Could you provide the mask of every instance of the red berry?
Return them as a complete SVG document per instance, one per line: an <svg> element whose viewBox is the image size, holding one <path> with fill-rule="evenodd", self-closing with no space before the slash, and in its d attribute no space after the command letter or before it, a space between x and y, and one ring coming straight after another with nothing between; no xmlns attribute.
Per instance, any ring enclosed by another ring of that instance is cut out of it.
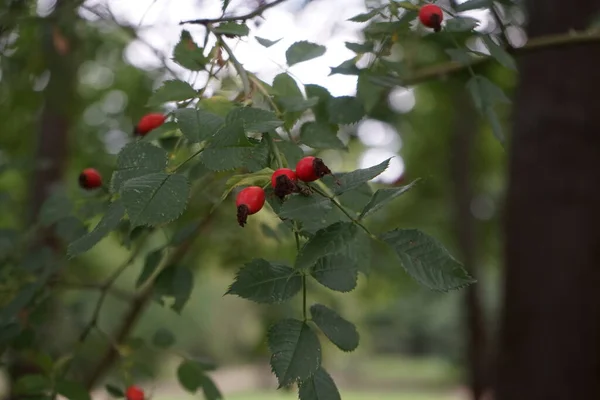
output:
<svg viewBox="0 0 600 400"><path fill-rule="evenodd" d="M94 189L102 186L102 178L99 172L95 169L91 168L88 168L83 170L79 176L79 184L82 188L87 189Z"/></svg>
<svg viewBox="0 0 600 400"><path fill-rule="evenodd" d="M140 120L136 126L134 130L134 134L137 135L143 136L155 129L161 126L166 120L166 116L160 113L150 113L143 116Z"/></svg>
<svg viewBox="0 0 600 400"><path fill-rule="evenodd" d="M236 200L238 224L243 227L246 223L248 215L256 214L263 206L265 202L265 192L261 187L255 186L245 187L237 196Z"/></svg>
<svg viewBox="0 0 600 400"><path fill-rule="evenodd" d="M275 193L279 198L283 198L287 195L297 191L297 177L294 171L288 168L279 168L272 174L271 183Z"/></svg>
<svg viewBox="0 0 600 400"><path fill-rule="evenodd" d="M129 400L144 400L145 396L143 390L137 386L132 385L127 388L126 393L126 399Z"/></svg>
<svg viewBox="0 0 600 400"><path fill-rule="evenodd" d="M439 32L441 29L441 23L443 19L443 13L440 7L436 5L432 4L428 4L420 8L418 16L419 16L419 19L424 26L431 28L433 28L435 32Z"/></svg>
<svg viewBox="0 0 600 400"><path fill-rule="evenodd" d="M311 182L321 178L326 175L331 174L331 170L325 165L322 159L311 156L308 156L303 158L297 163L296 168L296 174L299 179L305 182Z"/></svg>

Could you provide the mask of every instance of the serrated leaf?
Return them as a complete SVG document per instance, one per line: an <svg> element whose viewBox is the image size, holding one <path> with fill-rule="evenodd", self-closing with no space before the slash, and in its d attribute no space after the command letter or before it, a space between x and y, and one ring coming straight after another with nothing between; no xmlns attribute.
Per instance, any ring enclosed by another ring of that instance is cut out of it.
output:
<svg viewBox="0 0 600 400"><path fill-rule="evenodd" d="M386 188L377 190L373 195L369 202L365 206L360 214L359 219L361 219L374 213L379 210L393 200L398 197L405 193L414 187L419 180L419 178L409 184L402 187L396 188Z"/></svg>
<svg viewBox="0 0 600 400"><path fill-rule="evenodd" d="M493 106L498 103L505 103L509 104L510 100L506 96L502 90L488 79L480 75L476 75L467 82L467 87L473 98L476 107L480 112L484 113L488 108Z"/></svg>
<svg viewBox="0 0 600 400"><path fill-rule="evenodd" d="M273 41L265 38L255 37L255 38L258 42L258 43L267 48L268 48L274 45L279 42L282 38L278 39Z"/></svg>
<svg viewBox="0 0 600 400"><path fill-rule="evenodd" d="M421 284L433 290L445 292L449 290L459 289L476 282L437 240L416 229L397 229L381 235L381 239L389 245L395 252L407 273Z"/></svg>
<svg viewBox="0 0 600 400"><path fill-rule="evenodd" d="M252 170L259 170L265 167L268 154L262 146L254 146L252 147L236 147L214 148L206 149L199 157L201 162L209 169L213 171L222 171L234 169L246 166L253 166Z"/></svg>
<svg viewBox="0 0 600 400"><path fill-rule="evenodd" d="M148 105L160 105L167 102L187 100L196 96L198 94L189 83L179 80L169 80L164 82L162 86L157 89L152 95L148 101Z"/></svg>
<svg viewBox="0 0 600 400"><path fill-rule="evenodd" d="M158 275L154 283L154 291L156 298L160 300L164 297L173 297L175 301L171 307L176 313L180 314L191 295L194 284L194 277L192 272L189 268L182 266L169 266ZM162 304L162 300L158 302Z"/></svg>
<svg viewBox="0 0 600 400"><path fill-rule="evenodd" d="M93 230L75 241L69 244L68 249L68 253L69 257L74 257L91 249L95 245L111 231L116 229L125 214L125 208L123 202L120 200L115 200L109 207L99 223L95 226Z"/></svg>
<svg viewBox="0 0 600 400"><path fill-rule="evenodd" d="M174 114L179 128L183 134L190 142L195 143L211 138L219 129L224 123L224 119L216 114L200 109L183 108L175 110Z"/></svg>
<svg viewBox="0 0 600 400"><path fill-rule="evenodd" d="M321 304L314 304L310 309L312 320L332 343L337 346L340 350L347 352L355 350L359 344L359 335L354 324L341 317L337 312Z"/></svg>
<svg viewBox="0 0 600 400"><path fill-rule="evenodd" d="M362 103L356 97L350 96L341 96L339 97L334 97L330 98L327 105L327 109L329 117L329 122L335 124L352 124L361 120L365 114L365 112Z"/></svg>
<svg viewBox="0 0 600 400"><path fill-rule="evenodd" d="M319 149L343 149L346 147L337 136L337 133L331 125L322 122L310 121L303 124L300 130L300 139L302 143L308 146Z"/></svg>
<svg viewBox="0 0 600 400"><path fill-rule="evenodd" d="M269 111L253 107L242 107L233 109L227 116L225 120L229 123L240 120L243 121L244 129L248 132L268 132L282 125L283 123L275 114Z"/></svg>
<svg viewBox="0 0 600 400"><path fill-rule="evenodd" d="M125 397L125 395L124 391L120 388L114 385L108 384L106 384L105 387L106 391L110 394L109 395L115 398L121 398Z"/></svg>
<svg viewBox="0 0 600 400"><path fill-rule="evenodd" d="M47 227L52 225L65 218L69 217L73 209L72 203L64 193L58 192L54 192L43 204L39 213L39 220L42 225Z"/></svg>
<svg viewBox="0 0 600 400"><path fill-rule="evenodd" d="M154 346L165 349L170 347L174 344L176 340L174 334L169 330L165 328L159 328L154 334L152 340Z"/></svg>
<svg viewBox="0 0 600 400"><path fill-rule="evenodd" d="M272 354L270 362L272 370L278 379L279 387L286 387L298 381L303 381L307 379L317 371L321 364L321 346L317 336L305 322L293 319L283 319L269 329L268 336L268 345Z"/></svg>
<svg viewBox="0 0 600 400"><path fill-rule="evenodd" d="M322 122L329 122L328 104L332 96L327 89L321 86L312 84L305 85L306 93L308 97L319 97L319 103L313 108L313 112L317 121Z"/></svg>
<svg viewBox="0 0 600 400"><path fill-rule="evenodd" d="M263 259L255 259L240 269L237 274L234 281L226 293L238 296L259 303L276 304L281 303L289 299L298 293L302 285L302 279L298 272L289 266L278 264L273 264Z"/></svg>
<svg viewBox="0 0 600 400"><path fill-rule="evenodd" d="M469 17L455 17L450 19L446 23L444 30L448 32L467 32L471 31L479 25L479 20Z"/></svg>
<svg viewBox="0 0 600 400"><path fill-rule="evenodd" d="M146 256L144 265L136 282L136 288L138 288L144 284L154 273L160 264L163 258L164 254L162 248L151 252Z"/></svg>
<svg viewBox="0 0 600 400"><path fill-rule="evenodd" d="M358 43L349 42L345 42L345 44L346 48L359 54L370 52L374 51L374 43L372 42Z"/></svg>
<svg viewBox="0 0 600 400"><path fill-rule="evenodd" d="M91 396L85 387L79 382L61 379L56 382L55 387L57 393L63 396L69 400L91 400Z"/></svg>
<svg viewBox="0 0 600 400"><path fill-rule="evenodd" d="M183 67L192 71L201 71L205 69L206 64L210 61L203 53L204 49L200 47L196 44L187 30L183 30L181 33L180 39L174 48L173 55L173 60Z"/></svg>
<svg viewBox="0 0 600 400"><path fill-rule="evenodd" d="M283 140L276 143L279 150L283 155L287 162L287 166L293 169L300 159L304 157L304 153L302 149L297 144L287 141Z"/></svg>
<svg viewBox="0 0 600 400"><path fill-rule="evenodd" d="M179 217L186 208L189 195L189 186L185 176L177 174L154 173L128 180L123 186L121 192L122 198L132 227L143 226L154 226L172 221Z"/></svg>
<svg viewBox="0 0 600 400"><path fill-rule="evenodd" d="M311 268L322 258L337 255L345 256L352 265L353 268L359 268L360 264L365 262L366 253L365 248L368 247L368 238L357 226L350 222L338 222L318 231L302 248L297 256L295 264L296 268L301 269Z"/></svg>
<svg viewBox="0 0 600 400"><path fill-rule="evenodd" d="M306 41L300 41L291 45L287 50L285 54L287 63L290 66L319 57L325 54L326 50L325 46L320 45Z"/></svg>
<svg viewBox="0 0 600 400"><path fill-rule="evenodd" d="M476 9L487 8L491 7L493 3L493 0L469 0L459 4L455 4L454 9L458 12L462 12Z"/></svg>
<svg viewBox="0 0 600 400"><path fill-rule="evenodd" d="M303 381L299 385L299 400L341 400L340 394L332 378L322 366L309 378Z"/></svg>
<svg viewBox="0 0 600 400"><path fill-rule="evenodd" d="M326 218L327 214L332 210L332 202L327 198L316 196L292 195L294 196L289 196L283 204L278 214L282 218L284 218L296 220L304 224L315 224Z"/></svg>
<svg viewBox="0 0 600 400"><path fill-rule="evenodd" d="M502 65L507 68L516 71L517 69L515 61L513 57L503 48L494 42L489 35L484 35L482 38L492 57Z"/></svg>
<svg viewBox="0 0 600 400"><path fill-rule="evenodd" d="M349 292L355 289L357 285L358 275L358 270L355 265L356 263L343 255L335 254L320 258L311 270L311 274L315 280L324 286L332 290L344 293Z"/></svg>
<svg viewBox="0 0 600 400"><path fill-rule="evenodd" d="M357 81L357 98L359 98L362 103L365 110L368 113L374 110L381 102L385 100L385 87L376 84L372 82L371 77L373 76L371 72L367 70L361 72Z"/></svg>
<svg viewBox="0 0 600 400"><path fill-rule="evenodd" d="M357 170L344 174L339 177L339 184L335 190L337 194L341 194L347 191L355 188L373 179L378 176L386 170L389 164L390 158L381 163L372 167Z"/></svg>
<svg viewBox="0 0 600 400"><path fill-rule="evenodd" d="M118 192L127 180L157 172L161 172L166 168L168 161L168 155L165 150L146 142L137 141L127 144L119 153L117 159L117 168L113 173L111 181L111 188L114 193Z"/></svg>
<svg viewBox="0 0 600 400"><path fill-rule="evenodd" d="M213 28L213 32L219 34L238 36L246 36L249 34L249 30L248 25L234 22L226 22L221 24L218 26Z"/></svg>
<svg viewBox="0 0 600 400"><path fill-rule="evenodd" d="M273 88L276 93L279 97L284 97L291 98L289 97L303 98L303 95L295 79L286 73L279 73L274 79L273 84ZM310 94L309 97L313 97Z"/></svg>
<svg viewBox="0 0 600 400"><path fill-rule="evenodd" d="M373 18L375 16L379 14L381 10L381 8L377 8L372 10L367 13L362 13L355 16L349 19L348 20L348 21L357 22L366 22Z"/></svg>
<svg viewBox="0 0 600 400"><path fill-rule="evenodd" d="M330 75L340 74L341 75L359 75L361 71L356 65L356 60L353 56L353 58L347 60L335 67L331 67Z"/></svg>
<svg viewBox="0 0 600 400"><path fill-rule="evenodd" d="M471 52L461 48L459 49L454 49L450 48L452 49L446 49L445 52L449 55L452 60L461 64L466 65L470 64L473 60L473 57L471 56Z"/></svg>
<svg viewBox="0 0 600 400"><path fill-rule="evenodd" d="M246 135L244 128L244 122L240 119L226 121L226 124L216 133L211 142L211 147L249 147L251 144Z"/></svg>
<svg viewBox="0 0 600 400"><path fill-rule="evenodd" d="M298 97L278 97L277 100L282 107L284 111L292 113L305 111L318 104L319 100L318 98L314 97L307 99L302 98Z"/></svg>

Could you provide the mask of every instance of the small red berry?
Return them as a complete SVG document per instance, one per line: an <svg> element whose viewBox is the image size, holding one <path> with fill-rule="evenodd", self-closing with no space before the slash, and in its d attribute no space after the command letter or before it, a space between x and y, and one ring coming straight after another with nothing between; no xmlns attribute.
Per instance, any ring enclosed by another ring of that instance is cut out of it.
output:
<svg viewBox="0 0 600 400"><path fill-rule="evenodd" d="M280 168L275 171L272 175L271 182L274 192L279 198L283 198L287 195L297 191L297 177L294 171L288 168Z"/></svg>
<svg viewBox="0 0 600 400"><path fill-rule="evenodd" d="M96 169L90 168L85 168L81 173L78 178L80 186L85 189L94 189L102 186L102 178L100 174Z"/></svg>
<svg viewBox="0 0 600 400"><path fill-rule="evenodd" d="M132 385L127 388L126 393L126 399L129 400L143 400L145 399L145 395L143 390L137 386Z"/></svg>
<svg viewBox="0 0 600 400"><path fill-rule="evenodd" d="M441 23L443 19L443 13L440 7L436 5L432 4L428 4L420 8L418 16L422 24L427 27L433 28L435 32L439 32L441 29Z"/></svg>
<svg viewBox="0 0 600 400"><path fill-rule="evenodd" d="M325 165L322 159L311 156L308 156L303 158L297 163L296 168L296 174L299 179L305 182L311 182L321 178L326 175L331 174L331 170Z"/></svg>
<svg viewBox="0 0 600 400"><path fill-rule="evenodd" d="M134 132L135 135L144 136L151 131L161 126L166 120L166 116L160 113L150 113L143 116L135 127Z"/></svg>
<svg viewBox="0 0 600 400"><path fill-rule="evenodd" d="M255 186L245 187L236 197L237 217L239 225L243 227L246 223L248 216L256 213L261 210L265 202L265 192L261 187Z"/></svg>

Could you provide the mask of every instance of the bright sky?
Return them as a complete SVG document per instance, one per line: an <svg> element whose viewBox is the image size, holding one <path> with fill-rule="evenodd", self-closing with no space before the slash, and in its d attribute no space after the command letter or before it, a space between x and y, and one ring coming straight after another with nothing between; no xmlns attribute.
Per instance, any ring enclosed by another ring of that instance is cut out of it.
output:
<svg viewBox="0 0 600 400"><path fill-rule="evenodd" d="M246 69L256 74L269 84L277 74L286 71L285 50L295 41L306 40L325 45L328 51L321 57L295 65L287 70L301 84L317 84L325 87L335 96L355 94L356 77L344 75L329 75L330 68L354 56L353 52L346 48L344 42L360 42L363 24L346 21L353 16L366 11L364 0L314 0L302 7L306 0L289 0L266 11L259 26L249 22L250 36L241 40L233 39L229 41L238 59ZM105 15L107 6L118 22L124 25L137 26L142 41L136 40L127 47L125 57L128 62L137 67L147 69L160 67L164 61L181 79L188 80L192 75L169 59L182 29L188 29L199 44L203 42L203 28L196 25L179 26L179 21L197 18L211 18L220 16L221 0L86 0L80 14L86 18L95 20L99 17L84 8L92 8ZM394 182L403 173L404 165L398 153L402 145L400 136L393 126L374 120L363 120L358 127L358 136L367 149L360 158L358 167L363 168L375 165L388 158L393 157L388 169L377 180L388 183ZM392 108L399 113L411 112L417 100L412 89L396 88L390 95L389 101ZM251 11L257 7L258 0L232 0L228 10L234 10L237 15ZM38 0L38 14L45 15L51 10L54 0ZM268 49L257 43L254 36L281 41ZM204 86L206 76L194 81L196 87ZM486 20L481 12L475 11L468 14ZM119 136L119 131L108 132L108 136ZM110 75L111 71L103 71Z"/></svg>

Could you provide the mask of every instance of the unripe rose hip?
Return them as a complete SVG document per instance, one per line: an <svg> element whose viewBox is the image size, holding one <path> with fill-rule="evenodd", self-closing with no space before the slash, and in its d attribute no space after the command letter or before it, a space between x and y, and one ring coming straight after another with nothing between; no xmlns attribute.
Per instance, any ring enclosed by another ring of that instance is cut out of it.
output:
<svg viewBox="0 0 600 400"><path fill-rule="evenodd" d="M297 184L296 186L297 178L296 173L292 170L288 168L280 168L275 171L272 176L271 180L271 184L274 189L275 195L281 199L282 198L289 194L296 192L298 189Z"/></svg>
<svg viewBox="0 0 600 400"><path fill-rule="evenodd" d="M435 32L439 32L441 29L441 23L443 19L443 13L440 7L436 5L432 4L428 4L420 8L418 16L422 24L427 27L433 28Z"/></svg>
<svg viewBox="0 0 600 400"><path fill-rule="evenodd" d="M330 169L325 165L322 159L311 156L308 156L303 158L297 163L296 168L296 174L299 179L305 182L311 182L321 178L328 174L332 174Z"/></svg>
<svg viewBox="0 0 600 400"><path fill-rule="evenodd" d="M150 113L143 116L135 127L134 132L135 135L144 136L151 131L161 126L166 120L166 116L161 113Z"/></svg>
<svg viewBox="0 0 600 400"><path fill-rule="evenodd" d="M78 178L79 184L82 188L90 190L90 189L94 189L102 186L102 178L100 174L96 169L90 168L85 168L81 173Z"/></svg>
<svg viewBox="0 0 600 400"><path fill-rule="evenodd" d="M144 391L140 388L134 385L128 387L126 391L125 396L127 400L144 400L145 396Z"/></svg>
<svg viewBox="0 0 600 400"><path fill-rule="evenodd" d="M246 224L248 216L256 213L261 210L265 202L265 192L261 187L255 186L245 187L236 197L237 219L240 226L242 227Z"/></svg>

